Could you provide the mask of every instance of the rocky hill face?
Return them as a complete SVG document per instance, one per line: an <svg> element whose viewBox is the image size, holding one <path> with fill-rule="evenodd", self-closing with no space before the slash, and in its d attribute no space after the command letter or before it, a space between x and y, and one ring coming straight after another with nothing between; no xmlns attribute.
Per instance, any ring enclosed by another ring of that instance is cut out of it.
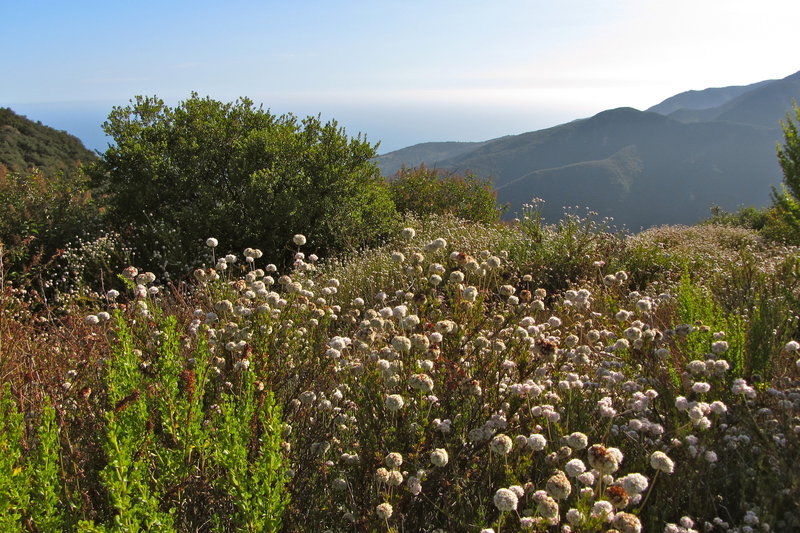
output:
<svg viewBox="0 0 800 533"><path fill-rule="evenodd" d="M510 204L509 215L520 212L522 205L535 197L544 199L544 214L550 222L560 218L564 206L580 206L589 208L635 230L661 224L691 224L707 216L712 204L732 211L742 205L767 206L771 185L780 183L781 175L775 154L776 144L782 140L780 122L791 108L792 100L800 100L800 77L799 73L780 80L771 80L745 86L681 93L645 111L627 108L604 111L591 118L579 120L551 128L492 140L470 146L458 146L458 151L447 151L448 144L439 142L439 152L425 154L413 147L379 157L378 163L385 175L390 175L404 162L409 166L423 163L455 171L469 171L492 179L498 193L498 201Z"/></svg>

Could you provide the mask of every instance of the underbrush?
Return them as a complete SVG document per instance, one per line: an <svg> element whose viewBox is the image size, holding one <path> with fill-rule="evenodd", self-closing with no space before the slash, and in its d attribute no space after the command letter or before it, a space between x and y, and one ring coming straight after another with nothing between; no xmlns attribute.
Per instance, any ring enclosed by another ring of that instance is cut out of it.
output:
<svg viewBox="0 0 800 533"><path fill-rule="evenodd" d="M768 247L749 231L717 228L664 228L633 237L613 233L605 223L572 215L556 226L544 226L532 208L517 225L481 225L447 217L413 218L382 247L326 262L303 252L304 236L295 235L292 270L285 272L259 262L260 250L247 249L242 257L215 257L216 240L208 239L212 268L195 270L193 284L162 287L151 274L129 267L121 274L125 289L69 303L57 313L6 286L0 305L1 370L5 384L0 422L0 513L5 531L563 531L786 531L800 528L800 488L795 466L800 456L800 370L797 315L800 284L796 249Z"/></svg>

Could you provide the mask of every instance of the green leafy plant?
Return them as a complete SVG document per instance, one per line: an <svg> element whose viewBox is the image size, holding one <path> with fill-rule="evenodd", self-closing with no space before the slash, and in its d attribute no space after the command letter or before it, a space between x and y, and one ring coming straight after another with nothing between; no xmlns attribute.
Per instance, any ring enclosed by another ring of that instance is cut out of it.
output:
<svg viewBox="0 0 800 533"><path fill-rule="evenodd" d="M110 224L127 235L141 266L183 275L201 259L204 239L214 235L232 251L254 246L274 254L298 231L308 235L310 248L325 253L333 250L352 249L375 241L391 227L396 212L374 164L375 148L362 137L350 138L334 120L323 124L318 116L299 120L291 115L275 116L244 97L230 104L194 95L172 108L156 97L136 97L129 106L113 108L103 129L115 141L90 169L94 185L107 197ZM284 259L282 255L273 255L272 260Z"/></svg>
<svg viewBox="0 0 800 533"><path fill-rule="evenodd" d="M482 179L470 172L462 175L420 165L415 168L402 168L388 180L388 186L391 197L399 212L412 213L419 216L434 214L449 214L467 220L488 223L499 221L502 210L497 206L496 195L490 180Z"/></svg>

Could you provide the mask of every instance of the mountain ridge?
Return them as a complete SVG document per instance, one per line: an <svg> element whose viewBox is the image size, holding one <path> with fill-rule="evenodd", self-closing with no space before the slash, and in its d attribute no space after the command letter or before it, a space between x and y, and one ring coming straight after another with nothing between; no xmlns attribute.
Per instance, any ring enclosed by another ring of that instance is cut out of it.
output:
<svg viewBox="0 0 800 533"><path fill-rule="evenodd" d="M634 229L664 224L692 224L707 216L712 204L732 211L743 205L766 206L770 200L770 186L779 184L781 174L775 155L775 147L782 139L780 122L790 110L792 99L800 100L800 76L800 72L779 80L768 80L747 85L680 93L644 111L628 107L605 110L593 116L552 127L463 146L458 152L447 152L447 146L442 143L437 159L418 158L426 165L457 172L470 172L492 179L499 202L508 204L510 217L521 210L523 204L535 197L545 199L543 214L550 221L560 218L563 206L581 205ZM391 176L402 157L379 156L377 162L384 176ZM402 152L403 157L415 156L410 146ZM689 106L676 108L676 102Z"/></svg>

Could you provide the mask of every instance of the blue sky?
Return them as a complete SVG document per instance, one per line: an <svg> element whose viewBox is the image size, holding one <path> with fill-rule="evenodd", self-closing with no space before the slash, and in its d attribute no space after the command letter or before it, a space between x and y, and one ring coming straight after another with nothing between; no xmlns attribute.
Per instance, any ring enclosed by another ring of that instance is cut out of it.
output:
<svg viewBox="0 0 800 533"><path fill-rule="evenodd" d="M104 147L100 125L112 105L123 105L136 94L157 95L174 105L193 91L225 101L246 95L276 113L317 114L337 119L351 135L362 132L384 152L419 142L445 140L475 141L552 126L614 107L629 106L644 109L682 90L741 84L786 76L800 69L795 37L800 5L796 0L628 0L362 1L358 0L316 1L80 1L0 0L0 61L5 75L0 88L0 105L75 134L96 150Z"/></svg>

